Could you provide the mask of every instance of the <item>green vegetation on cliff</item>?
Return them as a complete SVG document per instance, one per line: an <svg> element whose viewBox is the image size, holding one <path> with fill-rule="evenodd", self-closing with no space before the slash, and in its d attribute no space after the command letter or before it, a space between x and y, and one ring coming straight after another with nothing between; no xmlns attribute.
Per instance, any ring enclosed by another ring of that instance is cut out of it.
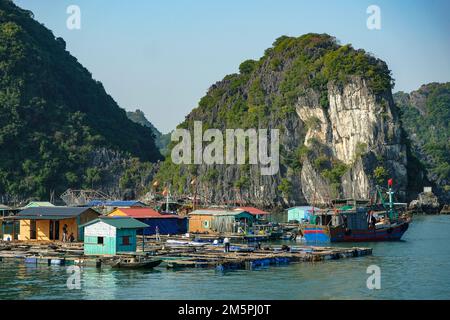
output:
<svg viewBox="0 0 450 320"><path fill-rule="evenodd" d="M450 87L450 83L433 83L422 86L419 90L409 93L399 92L394 95L395 102L400 109L403 126L407 133L411 142L413 149L413 155L420 160L428 171L430 179L440 185L448 192L450 191Z"/></svg>
<svg viewBox="0 0 450 320"><path fill-rule="evenodd" d="M65 49L65 42L32 18L32 13L17 7L10 1L0 0L0 194L11 198L33 196L39 198L47 198L52 190L58 193L69 187L92 187L102 178L100 173L90 162L91 155L97 148L104 147L147 161L155 161L161 157L154 143L152 131L129 120L125 113L105 91L101 83L93 79L91 74L72 56Z"/></svg>

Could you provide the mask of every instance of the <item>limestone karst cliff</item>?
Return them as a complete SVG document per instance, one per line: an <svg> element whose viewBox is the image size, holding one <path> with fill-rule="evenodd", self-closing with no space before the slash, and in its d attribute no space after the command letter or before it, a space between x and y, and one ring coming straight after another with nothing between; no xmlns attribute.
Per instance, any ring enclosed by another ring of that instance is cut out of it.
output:
<svg viewBox="0 0 450 320"><path fill-rule="evenodd" d="M296 38L282 36L277 39L272 47L266 50L263 57L257 61L249 60L240 65L239 73L226 76L223 80L213 85L195 108L178 127L192 130L194 121L202 121L204 130L211 127L223 130L231 128L267 128L280 130L280 171L272 176L260 175L260 164L230 165L175 165L169 156L157 174L158 179L171 185L172 194L193 193L191 182L196 176L198 192L206 203L244 202L262 206L289 206L308 202L327 203L331 198L342 197L369 198L376 184L385 184L387 178L392 177L400 199L405 198L408 185L408 163L407 150L396 107L393 101L391 90L393 83L389 69L385 63L361 50L356 50L350 45L339 45L335 38L325 34L309 34Z"/></svg>

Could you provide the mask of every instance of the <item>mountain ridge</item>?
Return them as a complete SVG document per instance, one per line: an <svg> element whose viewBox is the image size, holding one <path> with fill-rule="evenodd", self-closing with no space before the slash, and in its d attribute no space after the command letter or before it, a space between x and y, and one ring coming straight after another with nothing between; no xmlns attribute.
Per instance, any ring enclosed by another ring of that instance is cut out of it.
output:
<svg viewBox="0 0 450 320"><path fill-rule="evenodd" d="M168 151L167 147L169 146L170 140L171 132L164 134L157 129L146 117L143 111L139 109L134 110L136 111L127 111L127 116L130 120L143 126L151 129L155 137L155 144L159 149L162 155L166 155Z"/></svg>

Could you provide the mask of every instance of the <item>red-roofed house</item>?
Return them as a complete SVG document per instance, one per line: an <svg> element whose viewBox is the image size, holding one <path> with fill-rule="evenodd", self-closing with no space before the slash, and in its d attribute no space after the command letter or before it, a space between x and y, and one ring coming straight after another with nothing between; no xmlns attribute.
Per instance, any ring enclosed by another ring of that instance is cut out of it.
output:
<svg viewBox="0 0 450 320"><path fill-rule="evenodd" d="M239 207L233 210L244 211L245 211L255 216L260 216L269 215L270 213L259 209L254 207Z"/></svg>
<svg viewBox="0 0 450 320"><path fill-rule="evenodd" d="M113 217L115 216L120 217L126 216L131 217L140 221L148 225L149 227L143 229L144 235L152 235L156 233L156 227L158 226L160 234L183 234L187 232L187 218L176 215L166 214L162 214L155 210L151 208L117 208L108 214L108 216Z"/></svg>

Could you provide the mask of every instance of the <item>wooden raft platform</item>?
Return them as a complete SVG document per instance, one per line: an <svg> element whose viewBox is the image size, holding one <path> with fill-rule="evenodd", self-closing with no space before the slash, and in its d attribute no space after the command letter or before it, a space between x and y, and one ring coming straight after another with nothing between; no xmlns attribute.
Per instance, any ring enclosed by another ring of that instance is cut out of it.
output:
<svg viewBox="0 0 450 320"><path fill-rule="evenodd" d="M272 265L284 265L292 263L308 262L312 262L328 260L334 260L353 257L358 257L372 254L372 248L358 248L360 247L348 248L314 247L296 247L289 252L278 250L257 250L253 252L234 252L224 253L222 248L215 250L210 250L203 252L182 253L175 257L173 256L169 257L159 256L165 263L166 267L171 269L188 268L215 268L219 270L245 269L249 270L260 267L266 267Z"/></svg>
<svg viewBox="0 0 450 320"><path fill-rule="evenodd" d="M372 255L372 249L357 247L348 248L307 246L294 246L286 250L279 246L267 246L263 249L258 249L252 246L244 245L231 245L231 252L225 253L222 245L206 244L200 247L196 246L168 246L161 242L156 243L152 241L146 244L146 249L150 247L151 251L131 253L125 255L148 255L164 261L162 265L169 269L192 268L215 268L219 271L241 269L251 270L256 268L304 262L314 262ZM83 243L40 243L32 242L28 243L18 242L6 243L2 242L0 246L0 259L23 259L26 264L67 265L77 265L99 267L103 267L101 259L107 257L97 256L83 256Z"/></svg>

